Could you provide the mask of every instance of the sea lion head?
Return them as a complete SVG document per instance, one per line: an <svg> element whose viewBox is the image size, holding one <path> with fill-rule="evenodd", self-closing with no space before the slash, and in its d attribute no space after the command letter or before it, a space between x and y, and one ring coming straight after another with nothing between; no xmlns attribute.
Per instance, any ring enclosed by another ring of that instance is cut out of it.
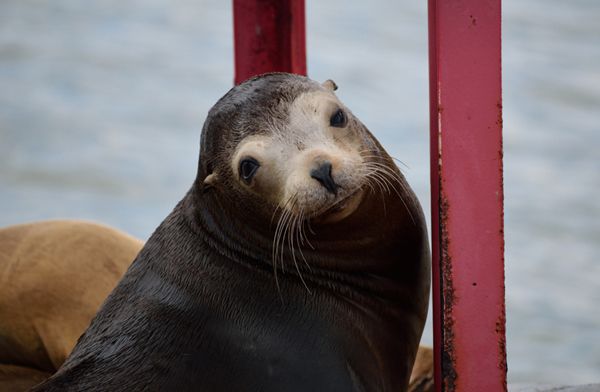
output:
<svg viewBox="0 0 600 392"><path fill-rule="evenodd" d="M410 252L419 253L426 242L423 238L425 224L416 198L392 159L369 131L334 92L337 87L332 80L320 83L302 76L283 73L273 73L255 77L233 88L210 110L203 128L198 176L195 183L196 193L204 196L203 200L196 203L196 209L200 210L205 229L221 231L214 236L225 240L227 246L244 250L247 256L262 254L261 260L266 258L267 251L273 250L273 265L276 258L296 261L300 256L312 264L327 265L337 271L346 267L363 271L366 264L392 266L397 258Z"/></svg>
<svg viewBox="0 0 600 392"><path fill-rule="evenodd" d="M203 130L199 180L204 188L226 189L229 198L233 196L254 214L266 214L270 220L277 211L322 224L340 222L356 211L363 201L366 189L380 186L388 189L397 188L397 173L380 161L389 158L368 130L338 98L334 92L337 87L331 79L322 84L297 75L277 73L259 76L231 89L211 110Z"/></svg>

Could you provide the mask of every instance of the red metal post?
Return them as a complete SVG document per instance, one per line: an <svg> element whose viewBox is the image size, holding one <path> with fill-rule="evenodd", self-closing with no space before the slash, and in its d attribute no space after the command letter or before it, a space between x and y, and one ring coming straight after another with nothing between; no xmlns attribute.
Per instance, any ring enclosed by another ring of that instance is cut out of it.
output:
<svg viewBox="0 0 600 392"><path fill-rule="evenodd" d="M436 391L506 391L506 360L505 337L503 206L501 68L501 0L429 0L431 152L434 333Z"/></svg>
<svg viewBox="0 0 600 392"><path fill-rule="evenodd" d="M234 28L235 83L238 84L252 76L268 72L281 71L306 75L305 12L304 0L233 0Z"/></svg>

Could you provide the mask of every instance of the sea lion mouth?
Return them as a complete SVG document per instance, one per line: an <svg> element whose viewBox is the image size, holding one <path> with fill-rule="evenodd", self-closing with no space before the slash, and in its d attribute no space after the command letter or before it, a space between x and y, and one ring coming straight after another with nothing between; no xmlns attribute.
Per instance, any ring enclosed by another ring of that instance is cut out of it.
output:
<svg viewBox="0 0 600 392"><path fill-rule="evenodd" d="M351 215L359 206L362 200L364 192L363 188L358 188L357 190L335 202L331 205L317 212L314 219L316 222L323 223L330 223L339 221Z"/></svg>

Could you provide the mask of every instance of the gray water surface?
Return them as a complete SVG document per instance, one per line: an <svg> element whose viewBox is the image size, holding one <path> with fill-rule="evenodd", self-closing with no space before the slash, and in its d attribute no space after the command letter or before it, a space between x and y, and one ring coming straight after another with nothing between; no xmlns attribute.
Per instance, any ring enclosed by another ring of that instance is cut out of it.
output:
<svg viewBox="0 0 600 392"><path fill-rule="evenodd" d="M208 108L230 88L234 76L230 1L152 0L137 1L5 0L0 3L0 226L50 218L81 218L104 222L146 239L187 190L195 176L200 130ZM568 384L600 381L600 201L600 22L600 0L504 0L504 62L506 250L509 381ZM340 97L369 127L392 155L409 165L402 168L427 212L429 203L427 23L425 1L307 1L308 73L316 80L335 79ZM431 342L431 331L425 331L424 341Z"/></svg>

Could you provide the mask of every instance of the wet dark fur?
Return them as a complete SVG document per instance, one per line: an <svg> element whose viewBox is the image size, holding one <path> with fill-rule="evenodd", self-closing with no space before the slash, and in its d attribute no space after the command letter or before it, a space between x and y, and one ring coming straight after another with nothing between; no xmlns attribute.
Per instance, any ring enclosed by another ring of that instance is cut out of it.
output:
<svg viewBox="0 0 600 392"><path fill-rule="evenodd" d="M310 239L316 250L302 249L308 263L298 265L310 291L303 285L290 261L289 249L285 251L285 270L278 270L279 289L275 284L271 249L274 227L271 221L273 210L257 197L244 192L227 168L228 156L239 139L252 132L261 132L260 121L286 121L286 105L302 92L322 87L306 78L284 74L272 74L254 79L231 90L210 112L203 130L198 176L190 191L156 230L79 341L70 357L55 375L34 390L39 391L337 391L398 391L406 388L425 319L429 286L429 254L425 226L419 205L408 186L401 192L407 207L395 194L368 193L359 211L338 224L314 226ZM352 116L353 126L361 127L368 144L379 150L381 160L397 170L387 155L362 124ZM214 170L220 180L212 186L204 186L203 179Z"/></svg>

